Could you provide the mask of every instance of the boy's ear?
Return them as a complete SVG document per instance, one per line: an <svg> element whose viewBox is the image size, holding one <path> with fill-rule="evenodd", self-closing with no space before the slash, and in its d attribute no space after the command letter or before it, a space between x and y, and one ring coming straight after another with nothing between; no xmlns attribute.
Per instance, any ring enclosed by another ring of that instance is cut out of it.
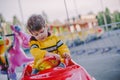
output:
<svg viewBox="0 0 120 80"><path fill-rule="evenodd" d="M48 26L49 25L45 24L47 30L48 30Z"/></svg>
<svg viewBox="0 0 120 80"><path fill-rule="evenodd" d="M32 31L29 31L30 34L33 35Z"/></svg>
<svg viewBox="0 0 120 80"><path fill-rule="evenodd" d="M49 25L45 24L45 27L48 28L48 26Z"/></svg>

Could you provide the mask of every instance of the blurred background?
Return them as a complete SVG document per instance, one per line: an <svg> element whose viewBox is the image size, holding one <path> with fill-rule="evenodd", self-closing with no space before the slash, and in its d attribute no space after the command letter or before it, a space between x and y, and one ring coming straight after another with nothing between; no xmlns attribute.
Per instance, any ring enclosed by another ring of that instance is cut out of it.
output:
<svg viewBox="0 0 120 80"><path fill-rule="evenodd" d="M88 72L98 80L120 80L120 62L119 64L120 58L120 7L120 0L90 0L92 1L86 0L0 0L0 23L4 30L5 34L9 34L13 32L9 29L11 24L15 25L19 25L23 31L27 33L26 26L27 19L33 14L41 14L44 18L49 28L49 31L60 37L68 46L70 49L73 60L84 67L85 67ZM18 74L20 78L21 74L22 68L18 68ZM5 79L5 77L3 78L2 74L0 74L0 79ZM30 56L30 54L27 54L29 49L25 50L27 55ZM12 43L12 39L10 39L11 41Z"/></svg>

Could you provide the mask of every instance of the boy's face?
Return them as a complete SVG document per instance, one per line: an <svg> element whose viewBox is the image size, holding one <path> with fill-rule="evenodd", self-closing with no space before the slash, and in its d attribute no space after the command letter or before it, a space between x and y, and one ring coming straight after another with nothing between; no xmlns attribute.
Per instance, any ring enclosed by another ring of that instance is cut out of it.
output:
<svg viewBox="0 0 120 80"><path fill-rule="evenodd" d="M46 27L44 27L38 31L32 31L31 34L38 40L42 41L46 39L48 35L48 32Z"/></svg>

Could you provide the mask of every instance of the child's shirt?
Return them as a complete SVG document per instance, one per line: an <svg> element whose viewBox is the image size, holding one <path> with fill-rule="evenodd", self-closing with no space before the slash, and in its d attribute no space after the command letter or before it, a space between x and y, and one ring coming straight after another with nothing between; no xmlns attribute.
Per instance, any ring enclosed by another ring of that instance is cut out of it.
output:
<svg viewBox="0 0 120 80"><path fill-rule="evenodd" d="M30 47L30 52L34 57L34 66L33 66L34 68L38 60L43 59L47 51L50 52L57 54L58 54L62 57L63 57L63 53L70 53L68 48L66 44L64 44L62 40L60 40L57 36L53 35L48 36L44 41L39 41L37 40L33 37L31 37L30 43L31 49Z"/></svg>

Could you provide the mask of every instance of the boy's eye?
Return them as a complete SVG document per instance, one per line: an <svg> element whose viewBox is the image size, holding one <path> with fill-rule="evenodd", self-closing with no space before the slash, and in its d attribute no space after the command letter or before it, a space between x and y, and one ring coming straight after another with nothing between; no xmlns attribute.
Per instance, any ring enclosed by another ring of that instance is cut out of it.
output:
<svg viewBox="0 0 120 80"><path fill-rule="evenodd" d="M44 30L39 33L33 34L36 36L37 36L42 33L44 33Z"/></svg>
<svg viewBox="0 0 120 80"><path fill-rule="evenodd" d="M35 36L38 36L38 34L35 34Z"/></svg>
<svg viewBox="0 0 120 80"><path fill-rule="evenodd" d="M41 33L45 32L44 31L44 30L40 32Z"/></svg>

